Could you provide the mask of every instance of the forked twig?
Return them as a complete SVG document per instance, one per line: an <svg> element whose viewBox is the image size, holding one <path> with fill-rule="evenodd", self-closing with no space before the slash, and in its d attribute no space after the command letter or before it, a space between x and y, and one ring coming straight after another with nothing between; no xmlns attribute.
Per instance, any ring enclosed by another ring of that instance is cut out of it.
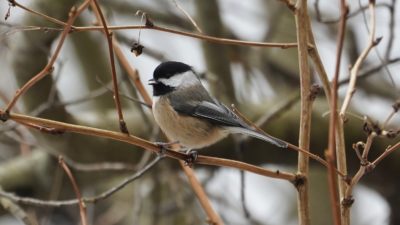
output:
<svg viewBox="0 0 400 225"><path fill-rule="evenodd" d="M375 39L375 32L376 28L375 17L375 1L369 1L369 7L371 15L370 22L371 33L370 31L368 46L365 48L357 59L355 63L350 72L350 79L349 86L347 90L346 95L344 100L339 114L343 120L347 109L352 98L355 92L355 88L357 77L358 72L362 64L368 55L371 49L377 45L381 39L382 38Z"/></svg>

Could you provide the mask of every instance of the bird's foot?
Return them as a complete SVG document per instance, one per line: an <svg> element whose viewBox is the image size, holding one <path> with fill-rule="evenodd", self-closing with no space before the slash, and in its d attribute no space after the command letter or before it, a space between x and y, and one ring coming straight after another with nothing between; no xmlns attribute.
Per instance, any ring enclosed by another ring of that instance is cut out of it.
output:
<svg viewBox="0 0 400 225"><path fill-rule="evenodd" d="M187 158L185 160L185 165L190 166L188 167L192 167L196 160L197 160L198 156L198 152L195 150L188 149L186 152L186 156Z"/></svg>

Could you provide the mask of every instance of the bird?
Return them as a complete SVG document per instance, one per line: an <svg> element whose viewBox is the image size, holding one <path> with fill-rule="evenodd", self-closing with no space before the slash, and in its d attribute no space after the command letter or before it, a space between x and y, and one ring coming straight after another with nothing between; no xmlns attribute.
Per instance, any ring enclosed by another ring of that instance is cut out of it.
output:
<svg viewBox="0 0 400 225"><path fill-rule="evenodd" d="M265 133L256 130L242 119L229 108L211 96L207 90L202 84L198 75L192 67L184 63L175 61L166 61L158 65L153 72L153 78L149 80L148 84L152 86L153 96L152 111L155 120L161 129L169 139L191 150L201 149L211 145L226 137L227 135L237 133L251 136L261 140L265 141L281 148L288 148L288 143Z"/></svg>

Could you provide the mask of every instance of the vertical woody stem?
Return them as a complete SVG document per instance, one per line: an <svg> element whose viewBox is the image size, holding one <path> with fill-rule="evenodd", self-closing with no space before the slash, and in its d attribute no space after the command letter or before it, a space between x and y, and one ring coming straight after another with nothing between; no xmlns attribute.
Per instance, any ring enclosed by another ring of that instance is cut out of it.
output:
<svg viewBox="0 0 400 225"><path fill-rule="evenodd" d="M308 23L307 0L298 0L295 7L295 13L297 37L300 78L301 104L300 126L299 137L299 147L303 149L309 149L310 141L310 136L312 105L312 101L309 97L311 85L310 73L308 59L308 29L309 31ZM303 182L297 184L298 194L297 196L299 224L304 225L310 224L309 199L309 185L308 181L309 165L309 160L308 156L302 153L299 153L298 160L298 173L304 177Z"/></svg>

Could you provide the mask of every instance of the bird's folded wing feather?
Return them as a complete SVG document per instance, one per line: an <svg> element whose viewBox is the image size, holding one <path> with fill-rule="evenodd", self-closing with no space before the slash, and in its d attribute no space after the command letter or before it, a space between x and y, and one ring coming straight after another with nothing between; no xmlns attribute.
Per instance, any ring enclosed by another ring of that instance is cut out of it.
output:
<svg viewBox="0 0 400 225"><path fill-rule="evenodd" d="M207 101L176 101L172 100L171 104L177 112L182 114L199 118L204 119L212 123L225 127L233 133L244 133L259 139L264 140L282 148L287 148L288 144L280 139L274 137L267 134L263 134L257 131L248 125L233 112L229 108L215 100Z"/></svg>
<svg viewBox="0 0 400 225"><path fill-rule="evenodd" d="M223 126L237 126L245 128L251 128L247 124L242 121L239 117L228 108L224 105L216 101L214 102L207 101L193 102L177 102L171 101L171 104L176 111L180 113L204 119L209 121L209 122L217 124Z"/></svg>

